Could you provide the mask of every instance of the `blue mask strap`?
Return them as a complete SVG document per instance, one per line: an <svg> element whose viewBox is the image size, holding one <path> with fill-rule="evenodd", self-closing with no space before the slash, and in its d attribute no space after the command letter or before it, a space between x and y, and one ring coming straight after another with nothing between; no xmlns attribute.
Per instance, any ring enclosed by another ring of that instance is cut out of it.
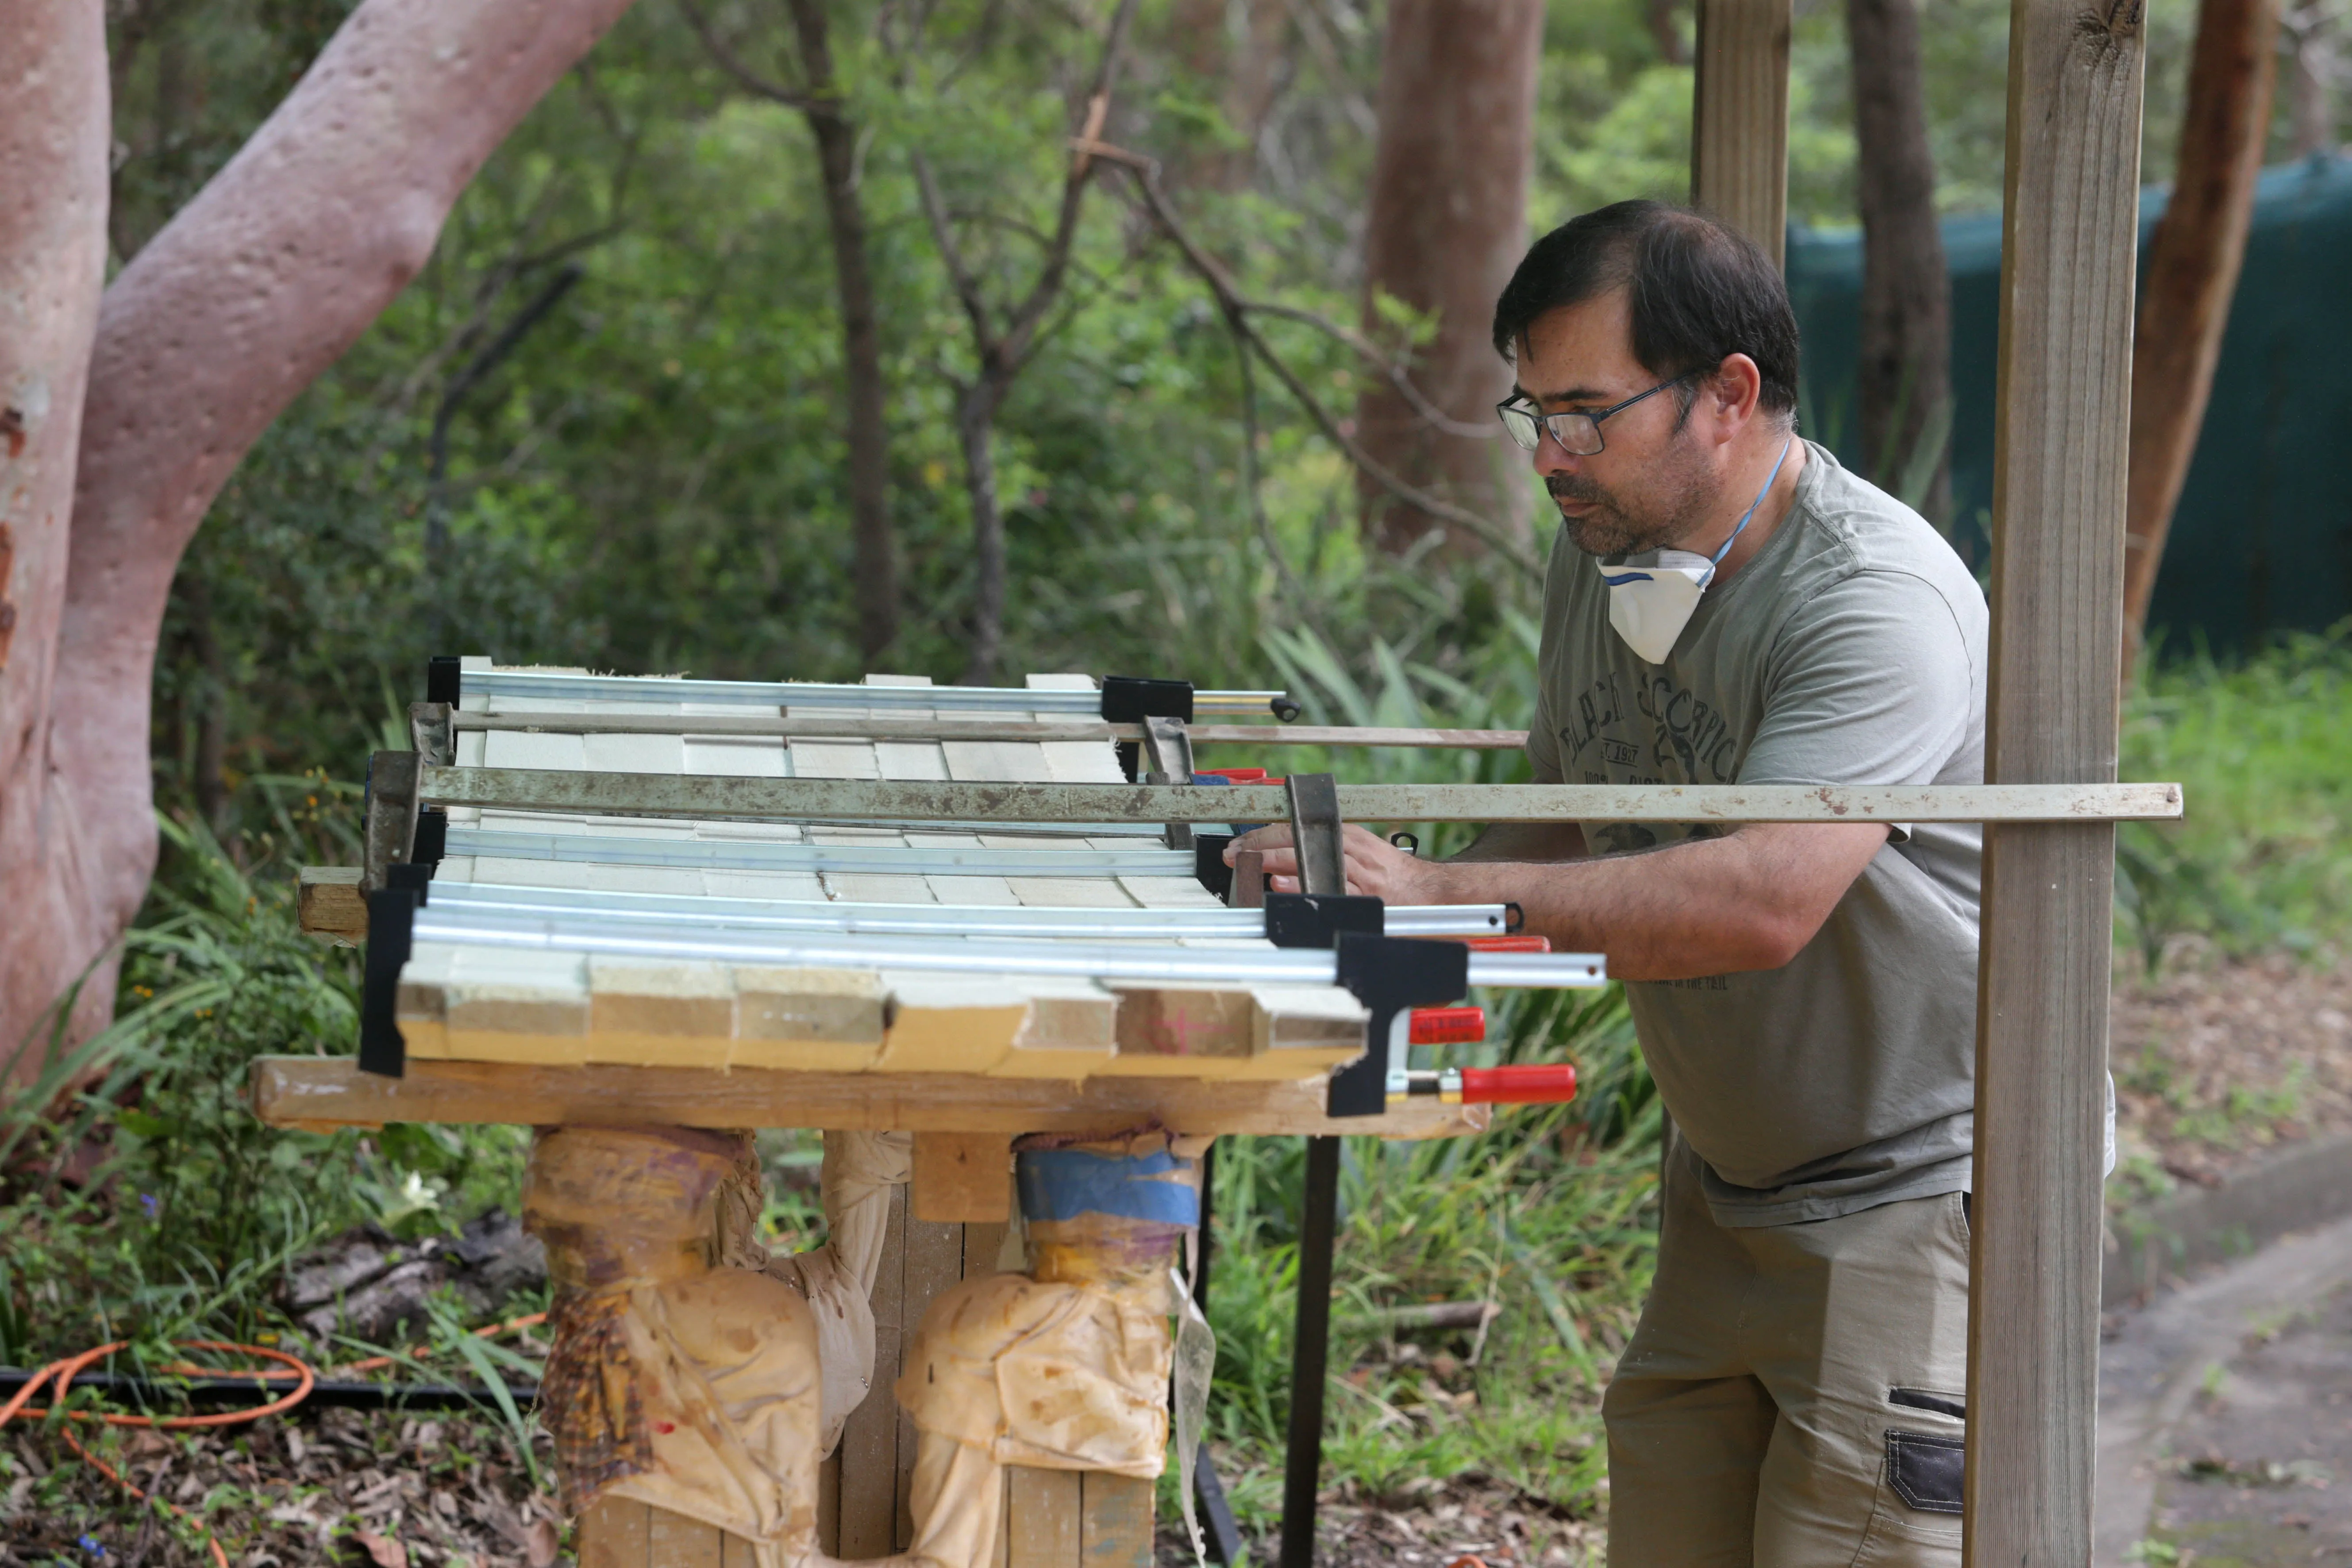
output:
<svg viewBox="0 0 2352 1568"><path fill-rule="evenodd" d="M1710 558L1709 582L1713 576L1712 568L1719 563L1747 526L1775 481L1793 444L1793 432L1784 443L1783 448L1770 474L1730 535Z"/></svg>

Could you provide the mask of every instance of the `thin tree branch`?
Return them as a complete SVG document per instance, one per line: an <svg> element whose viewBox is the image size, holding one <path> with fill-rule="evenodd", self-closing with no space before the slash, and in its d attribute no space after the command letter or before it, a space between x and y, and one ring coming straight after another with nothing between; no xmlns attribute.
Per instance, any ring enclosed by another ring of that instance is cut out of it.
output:
<svg viewBox="0 0 2352 1568"><path fill-rule="evenodd" d="M831 101L782 84L752 70L721 40L695 0L678 0L679 7L713 62L746 90L806 113L835 113Z"/></svg>
<svg viewBox="0 0 2352 1568"><path fill-rule="evenodd" d="M1087 149L1097 143L1105 123L1127 28L1136 6L1136 0L1120 0L1111 17L1094 81L1087 97L1086 117L1079 135L1072 141L1073 152L1054 240L1037 280L1013 316L1003 342L1009 368L1017 369L1031 350L1033 335L1063 286L1081 214L1085 190L1093 172L1094 158Z"/></svg>
<svg viewBox="0 0 2352 1568"><path fill-rule="evenodd" d="M1159 181L1158 161L1092 140L1083 150L1129 169L1150 214L1175 243L1189 266L1208 285L1222 309L1237 321L1238 330L1319 429L1365 475L1399 500L1440 520L1463 527L1521 569L1540 580L1544 568L1525 544L1501 525L1412 485L1376 461L1350 437L1248 321L1247 315L1255 306L1237 290L1222 266L1199 245L1176 215Z"/></svg>
<svg viewBox="0 0 2352 1568"><path fill-rule="evenodd" d="M1244 327L1233 309L1223 311L1234 343L1240 383L1243 437L1242 477L1254 531L1275 567L1285 592L1297 612L1328 646L1332 642L1302 581L1297 577L1270 524L1263 505L1257 452L1259 427L1253 353Z"/></svg>
<svg viewBox="0 0 2352 1568"><path fill-rule="evenodd" d="M1245 310L1309 325L1345 345L1379 368L1422 421L1446 434L1473 439L1491 439L1502 434L1496 421L1467 422L1453 419L1427 399L1412 381L1403 364L1382 354L1377 347L1359 333L1316 312L1281 302L1244 301Z"/></svg>
<svg viewBox="0 0 2352 1568"><path fill-rule="evenodd" d="M923 209L955 293L973 329L976 358L982 363L983 376L997 356L997 343L986 301L953 237L952 221L948 213L929 158L918 148L910 155Z"/></svg>

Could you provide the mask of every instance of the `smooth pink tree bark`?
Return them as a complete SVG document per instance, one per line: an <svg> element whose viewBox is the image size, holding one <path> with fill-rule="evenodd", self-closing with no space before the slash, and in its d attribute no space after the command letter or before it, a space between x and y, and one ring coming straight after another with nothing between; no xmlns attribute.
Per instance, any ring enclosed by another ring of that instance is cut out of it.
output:
<svg viewBox="0 0 2352 1568"><path fill-rule="evenodd" d="M73 800L54 789L49 738L88 365L104 279L110 130L102 0L52 0L10 5L0 16L0 1076L41 1011L74 974L58 952L43 958L44 926L54 924L57 889L84 879L70 853L50 856L41 846L72 841Z"/></svg>
<svg viewBox="0 0 2352 1568"><path fill-rule="evenodd" d="M114 944L142 900L156 858L149 749L152 671L167 595L180 556L223 483L265 427L372 322L424 265L457 198L499 142L626 8L630 0L364 0L256 136L105 289L91 348L61 615L53 631L55 683L14 718L46 764L27 778L36 800L10 805L0 824L0 874L13 896L0 915L0 1041L16 1041L83 972L91 973L73 1024L77 1037L100 1025L111 1005ZM98 62L99 146L105 147L103 58Z"/></svg>

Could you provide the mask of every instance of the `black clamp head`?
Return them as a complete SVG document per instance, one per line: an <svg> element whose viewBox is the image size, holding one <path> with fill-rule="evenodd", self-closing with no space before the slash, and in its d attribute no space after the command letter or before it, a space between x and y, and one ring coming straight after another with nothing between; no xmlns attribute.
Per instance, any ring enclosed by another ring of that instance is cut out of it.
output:
<svg viewBox="0 0 2352 1568"><path fill-rule="evenodd" d="M411 956L414 917L426 897L422 887L430 868L404 864L386 868L387 887L366 893L369 924L363 966L358 1061L360 1071L394 1078L404 1077L405 1046L395 1022L400 973Z"/></svg>
<svg viewBox="0 0 2352 1568"><path fill-rule="evenodd" d="M1337 937L1337 980L1370 1010L1365 1057L1334 1073L1327 1092L1327 1114L1334 1118L1377 1115L1385 1110L1391 1094L1406 1094L1412 1008L1454 1003L1466 993L1470 948L1464 942L1342 932Z"/></svg>
<svg viewBox="0 0 2352 1568"><path fill-rule="evenodd" d="M1193 716L1193 686L1188 681L1118 676L1104 678L1101 689L1100 716L1108 723L1140 723L1147 718L1170 718L1190 722Z"/></svg>
<svg viewBox="0 0 2352 1568"><path fill-rule="evenodd" d="M461 677L461 661L457 656L432 656L428 658L425 702L446 704L453 710L460 706Z"/></svg>
<svg viewBox="0 0 2352 1568"><path fill-rule="evenodd" d="M1379 898L1368 896L1267 892L1265 903L1265 935L1277 948L1334 949L1341 933L1380 935L1384 928L1384 904Z"/></svg>

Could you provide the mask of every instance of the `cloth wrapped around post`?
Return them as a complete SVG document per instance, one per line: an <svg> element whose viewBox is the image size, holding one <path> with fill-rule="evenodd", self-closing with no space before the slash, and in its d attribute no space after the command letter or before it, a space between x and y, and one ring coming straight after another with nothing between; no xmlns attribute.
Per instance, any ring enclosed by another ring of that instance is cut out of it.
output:
<svg viewBox="0 0 2352 1568"><path fill-rule="evenodd" d="M829 1240L813 1251L772 1258L756 1236L763 1189L750 1134L669 1127L569 1128L543 1131L535 1145L525 1193L525 1221L546 1245L557 1294L540 1415L552 1435L563 1503L575 1515L608 1493L702 1521L752 1542L761 1568L824 1568L816 1527L817 1467L871 1385L875 1356L871 1300L893 1185L908 1178L908 1134L827 1132L822 1185ZM1206 1382L1205 1331L1172 1268L1199 1216L1194 1143L1156 1131L1103 1143L1026 1139L1016 1158L1029 1271L973 1278L942 1294L925 1316L894 1390L919 1434L910 1490L915 1540L900 1561L930 1568L988 1568L999 1529L1004 1465L1156 1477L1167 1449L1175 1346L1169 1317L1188 1314L1185 1397L1194 1428Z"/></svg>

